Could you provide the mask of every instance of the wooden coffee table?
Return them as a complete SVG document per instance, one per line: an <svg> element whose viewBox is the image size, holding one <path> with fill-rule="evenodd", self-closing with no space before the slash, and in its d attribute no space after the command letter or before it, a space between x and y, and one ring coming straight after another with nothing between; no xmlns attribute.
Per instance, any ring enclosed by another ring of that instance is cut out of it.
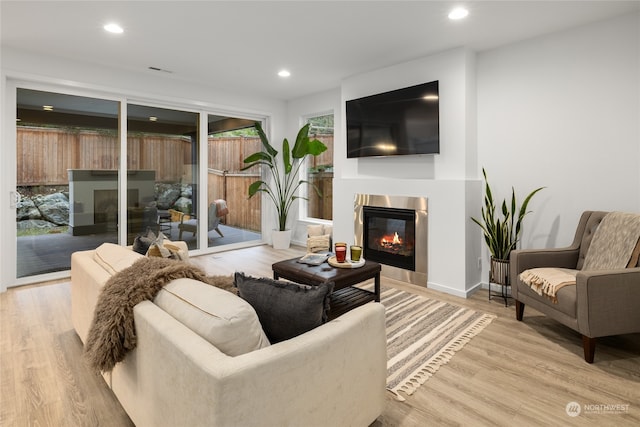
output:
<svg viewBox="0 0 640 427"><path fill-rule="evenodd" d="M334 281L334 289L331 295L331 306L329 317L334 318L356 307L371 301L380 302L380 279L381 265L376 262L366 260L364 266L357 268L334 268L326 262L320 265L315 266L297 262L300 257L291 259L274 263L272 267L274 279L287 279L294 282L309 285L316 286L322 283ZM374 278L374 292L366 290L353 286Z"/></svg>

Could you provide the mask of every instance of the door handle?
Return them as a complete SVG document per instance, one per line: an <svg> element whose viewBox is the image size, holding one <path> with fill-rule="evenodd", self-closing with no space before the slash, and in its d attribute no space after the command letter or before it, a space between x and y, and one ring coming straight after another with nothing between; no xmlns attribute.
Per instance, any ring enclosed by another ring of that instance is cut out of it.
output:
<svg viewBox="0 0 640 427"><path fill-rule="evenodd" d="M21 196L18 192L12 191L11 190L9 194L10 200L9 199L10 208L16 208L18 203L21 201Z"/></svg>

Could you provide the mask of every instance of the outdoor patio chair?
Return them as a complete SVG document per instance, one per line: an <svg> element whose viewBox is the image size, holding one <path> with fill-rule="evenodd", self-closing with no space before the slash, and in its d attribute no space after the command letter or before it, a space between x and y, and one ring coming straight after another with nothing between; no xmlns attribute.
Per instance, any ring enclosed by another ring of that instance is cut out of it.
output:
<svg viewBox="0 0 640 427"><path fill-rule="evenodd" d="M219 199L210 204L208 211L208 231L215 230L221 237L225 237L219 228L220 220L226 216L229 211L225 200ZM179 232L178 240L182 240L183 232L190 232L194 235L196 234L197 230L198 221L196 217L171 209L169 211L173 217L177 217L179 220L178 228Z"/></svg>

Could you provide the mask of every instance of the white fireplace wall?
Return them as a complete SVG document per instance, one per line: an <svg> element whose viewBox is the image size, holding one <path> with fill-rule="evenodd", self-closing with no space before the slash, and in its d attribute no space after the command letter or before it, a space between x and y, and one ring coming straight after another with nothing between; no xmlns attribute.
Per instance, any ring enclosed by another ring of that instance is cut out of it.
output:
<svg viewBox="0 0 640 427"><path fill-rule="evenodd" d="M469 217L477 214L482 192L481 183L477 178L475 90L475 54L465 49L455 49L440 54L352 77L342 83L339 114L342 119L336 127L334 170L334 235L336 239L349 241L353 239L353 204L355 193L424 197L429 199L428 222L429 226L428 259L428 287L463 297L467 296L480 286L481 278L477 260L481 255L481 235L478 230L468 229L471 223ZM346 100L409 86L434 80L440 81L440 155L429 155L350 159L346 158L346 132L344 104Z"/></svg>
<svg viewBox="0 0 640 427"><path fill-rule="evenodd" d="M334 217L334 236L340 240L353 241L353 210L355 193L363 193L417 197L427 197L429 201L428 216L428 283L423 284L431 288L465 298L481 280L476 262L467 268L467 258L474 256L476 260L480 255L468 241L468 231L465 226L473 209L478 209L468 199L467 195L471 192L481 193L481 183L462 180L422 180L408 179L404 180L394 179L345 179L340 186L347 187L349 191L334 191L334 209L340 210ZM471 282L469 288L462 287ZM480 247L479 241L475 247ZM469 233L475 235L479 233Z"/></svg>

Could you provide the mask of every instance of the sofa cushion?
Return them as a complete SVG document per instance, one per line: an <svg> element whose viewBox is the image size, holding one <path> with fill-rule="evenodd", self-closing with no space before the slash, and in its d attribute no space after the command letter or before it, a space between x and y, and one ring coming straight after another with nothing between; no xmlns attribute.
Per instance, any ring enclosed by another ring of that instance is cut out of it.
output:
<svg viewBox="0 0 640 427"><path fill-rule="evenodd" d="M266 278L253 278L237 271L235 275L235 282L240 296L251 304L256 311L266 335L272 343L278 342L292 338L316 327L327 321L327 313L329 309L330 296L334 285L332 281L318 286L309 286L283 281L277 281Z"/></svg>
<svg viewBox="0 0 640 427"><path fill-rule="evenodd" d="M317 224L313 225L307 225L307 233L308 237L319 236L323 235L323 225L321 224Z"/></svg>
<svg viewBox="0 0 640 427"><path fill-rule="evenodd" d="M102 243L95 251L93 257L96 263L102 267L111 275L130 267L132 264L143 256L135 252L128 248L112 243Z"/></svg>
<svg viewBox="0 0 640 427"><path fill-rule="evenodd" d="M192 279L180 278L170 282L155 296L154 303L159 307L224 353L230 356L236 356L265 347L270 344L261 326L255 311L247 302L232 293Z"/></svg>
<svg viewBox="0 0 640 427"><path fill-rule="evenodd" d="M526 295L530 298L541 301L545 306L549 306L551 310L557 310L574 319L576 318L577 314L576 305L577 307L577 293L576 286L566 286L559 289L556 294L557 302L550 304L550 300L547 296L543 295L542 296L537 293L527 285L518 286L518 292Z"/></svg>

